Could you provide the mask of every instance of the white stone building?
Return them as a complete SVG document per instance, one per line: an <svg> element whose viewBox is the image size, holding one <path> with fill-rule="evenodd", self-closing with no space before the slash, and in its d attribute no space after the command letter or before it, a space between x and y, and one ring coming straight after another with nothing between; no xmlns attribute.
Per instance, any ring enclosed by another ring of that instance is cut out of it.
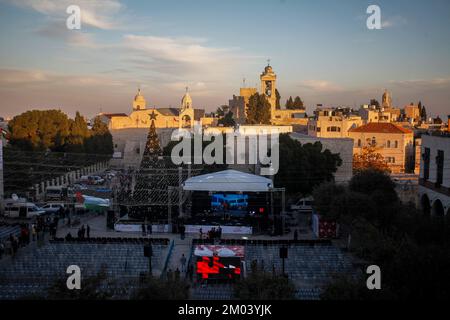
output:
<svg viewBox="0 0 450 320"><path fill-rule="evenodd" d="M422 208L426 214L430 214L436 216L441 216L450 214L450 131L449 133L438 135L422 135L421 163L420 166L419 191L419 200Z"/></svg>

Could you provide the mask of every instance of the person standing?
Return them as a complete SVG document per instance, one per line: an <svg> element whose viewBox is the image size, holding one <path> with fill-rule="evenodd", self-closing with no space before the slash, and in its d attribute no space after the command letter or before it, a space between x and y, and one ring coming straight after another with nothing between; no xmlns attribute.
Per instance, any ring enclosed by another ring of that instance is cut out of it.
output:
<svg viewBox="0 0 450 320"><path fill-rule="evenodd" d="M199 230L200 240L204 239L203 238L203 231L201 227Z"/></svg>
<svg viewBox="0 0 450 320"><path fill-rule="evenodd" d="M32 233L31 231L32 235L32 241L35 241L36 239L37 230L36 229L36 225L34 224L32 224Z"/></svg>
<svg viewBox="0 0 450 320"><path fill-rule="evenodd" d="M173 274L172 269L169 268L168 272L167 270L167 279L168 281L172 281L173 279Z"/></svg>
<svg viewBox="0 0 450 320"><path fill-rule="evenodd" d="M86 226L82 225L80 235L81 233L81 238L84 239L85 235L85 230L86 232L85 227Z"/></svg>
<svg viewBox="0 0 450 320"><path fill-rule="evenodd" d="M186 262L187 260L184 254L183 253L181 259L180 257L181 268L181 272L186 272Z"/></svg>

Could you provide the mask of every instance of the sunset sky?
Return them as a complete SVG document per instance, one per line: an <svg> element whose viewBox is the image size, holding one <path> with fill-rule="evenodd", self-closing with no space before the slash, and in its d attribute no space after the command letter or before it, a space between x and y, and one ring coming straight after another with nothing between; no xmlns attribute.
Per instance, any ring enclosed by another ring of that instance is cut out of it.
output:
<svg viewBox="0 0 450 320"><path fill-rule="evenodd" d="M248 86L259 85L259 75L269 59L278 77L278 88L282 96L282 105L290 95L301 95L310 113L316 104L358 106L374 98L380 99L385 88L391 91L394 104L400 107L420 99L427 108L429 114L445 116L450 113L450 0L415 1L407 0L370 1L356 0L337 1L261 0L193 0L189 1L157 0L144 1L130 0L79 1L73 0L0 0L0 116L13 116L29 109L60 108L72 116L77 109L90 118L99 112L130 112L132 99L140 85L148 105L160 107L178 107L185 87L189 86L195 107L210 110L227 103L233 94L238 94L244 77ZM371 3L381 6L383 30L368 30L366 26L366 9ZM81 30L67 30L66 25L66 7L72 4L80 5L82 18Z"/></svg>

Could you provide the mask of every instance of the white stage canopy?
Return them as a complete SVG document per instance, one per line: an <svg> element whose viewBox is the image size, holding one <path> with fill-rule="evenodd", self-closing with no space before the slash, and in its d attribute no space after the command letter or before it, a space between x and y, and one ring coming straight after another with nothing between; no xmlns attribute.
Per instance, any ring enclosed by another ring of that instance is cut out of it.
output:
<svg viewBox="0 0 450 320"><path fill-rule="evenodd" d="M234 170L226 170L223 171L197 176L187 179L183 185L183 190L194 191L230 192L268 192L272 187L272 180L261 176L241 172Z"/></svg>

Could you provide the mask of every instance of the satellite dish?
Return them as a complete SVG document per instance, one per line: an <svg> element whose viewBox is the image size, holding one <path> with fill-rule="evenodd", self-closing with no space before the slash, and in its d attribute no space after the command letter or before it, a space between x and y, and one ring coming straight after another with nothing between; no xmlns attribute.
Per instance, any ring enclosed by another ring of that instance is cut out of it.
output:
<svg viewBox="0 0 450 320"><path fill-rule="evenodd" d="M19 200L19 196L18 198L17 194L12 194L11 198L15 201Z"/></svg>

